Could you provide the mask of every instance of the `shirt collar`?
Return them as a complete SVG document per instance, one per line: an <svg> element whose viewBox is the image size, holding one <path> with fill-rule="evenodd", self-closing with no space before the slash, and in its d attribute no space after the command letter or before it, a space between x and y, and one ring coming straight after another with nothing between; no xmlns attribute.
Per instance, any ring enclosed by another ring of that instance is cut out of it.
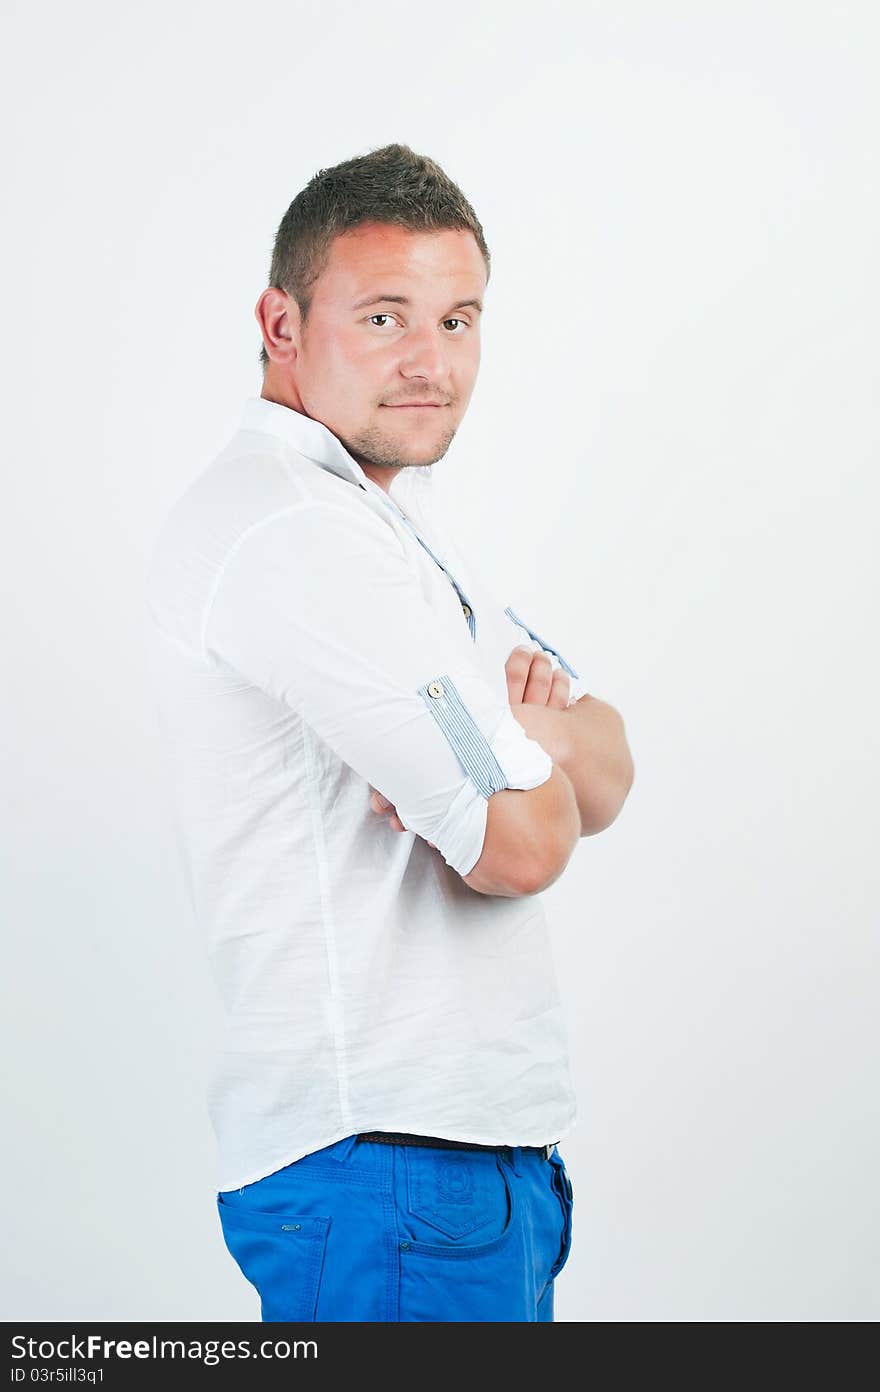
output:
<svg viewBox="0 0 880 1392"><path fill-rule="evenodd" d="M357 461L351 456L338 439L324 424L294 409L259 396L246 399L241 418L241 428L279 436L291 444L296 451L328 470L365 488L370 483Z"/></svg>
<svg viewBox="0 0 880 1392"><path fill-rule="evenodd" d="M387 492L366 475L361 467L330 429L321 422L285 405L257 396L246 398L240 421L241 428L271 434L284 439L300 454L327 470L371 492L377 491L385 497L399 495L405 492L404 476L418 475L420 484L427 485L431 480L433 466L415 466L397 471Z"/></svg>

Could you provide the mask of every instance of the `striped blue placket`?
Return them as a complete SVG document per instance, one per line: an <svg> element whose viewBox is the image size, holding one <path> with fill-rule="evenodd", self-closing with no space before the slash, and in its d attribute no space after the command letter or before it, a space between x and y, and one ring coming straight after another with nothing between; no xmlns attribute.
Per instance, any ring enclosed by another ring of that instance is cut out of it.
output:
<svg viewBox="0 0 880 1392"><path fill-rule="evenodd" d="M476 620L472 606L455 578L419 533L411 521L386 494L382 500L404 523L412 534L432 558L447 577L455 589L460 601L463 613L467 621L472 639L476 642Z"/></svg>

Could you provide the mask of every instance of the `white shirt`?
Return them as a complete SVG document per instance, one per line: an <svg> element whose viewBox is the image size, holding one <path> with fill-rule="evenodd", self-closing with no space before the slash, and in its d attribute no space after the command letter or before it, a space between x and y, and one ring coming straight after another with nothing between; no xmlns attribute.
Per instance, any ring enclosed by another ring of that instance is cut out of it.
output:
<svg viewBox="0 0 880 1392"><path fill-rule="evenodd" d="M462 882L482 854L489 795L504 788L531 789L550 778L551 758L518 724L508 705L504 664L513 646L544 647L576 677L564 658L495 598L443 532L432 498L431 468L402 468L388 494L372 481L327 426L285 406L252 396L230 441L173 505L155 540L146 573L146 640L169 779L170 802L189 894L225 1011L225 1035L208 1088L208 1108L219 1146L219 1190L241 1187L351 1133L381 1128L494 1145L543 1145L565 1136L576 1120L565 1027L541 896L486 897ZM371 785L391 801L407 831L399 832L369 806Z"/></svg>

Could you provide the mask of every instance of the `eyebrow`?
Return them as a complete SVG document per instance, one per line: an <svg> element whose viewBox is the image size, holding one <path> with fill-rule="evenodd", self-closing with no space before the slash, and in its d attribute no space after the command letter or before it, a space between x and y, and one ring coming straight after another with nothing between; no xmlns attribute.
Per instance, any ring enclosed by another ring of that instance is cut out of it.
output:
<svg viewBox="0 0 880 1392"><path fill-rule="evenodd" d="M393 303L407 305L411 304L411 300L405 296L394 294L381 294L375 295L371 294L355 302L352 308L355 310L381 303ZM451 310L473 307L481 314L483 307L482 301L476 297L462 300L451 306Z"/></svg>

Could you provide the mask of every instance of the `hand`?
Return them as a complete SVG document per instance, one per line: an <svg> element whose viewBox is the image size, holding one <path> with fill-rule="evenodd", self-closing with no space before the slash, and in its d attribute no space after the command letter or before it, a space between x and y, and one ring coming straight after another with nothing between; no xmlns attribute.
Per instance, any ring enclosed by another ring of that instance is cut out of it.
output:
<svg viewBox="0 0 880 1392"><path fill-rule="evenodd" d="M406 830L397 815L393 804L375 789L371 789L370 803L373 810L383 815L390 810L389 822L393 829L400 831Z"/></svg>
<svg viewBox="0 0 880 1392"><path fill-rule="evenodd" d="M406 830L397 814L394 805L377 790L371 789L370 803L373 810L382 815L390 811L389 823L393 830L404 831ZM426 843L436 850L434 843Z"/></svg>
<svg viewBox="0 0 880 1392"><path fill-rule="evenodd" d="M517 646L511 653L505 665L509 705L527 704L562 709L568 708L570 695L570 677L561 666L554 670L549 656L543 651L533 652L524 646ZM370 804L373 811L383 816L390 813L389 824L396 831L406 830L397 814L394 805L376 789L371 788ZM434 843L427 842L432 848L436 849Z"/></svg>
<svg viewBox="0 0 880 1392"><path fill-rule="evenodd" d="M570 676L562 667L553 668L550 657L545 651L533 651L521 645L513 649L505 664L509 704L513 706L519 704L537 705L559 709L567 709L570 698Z"/></svg>

